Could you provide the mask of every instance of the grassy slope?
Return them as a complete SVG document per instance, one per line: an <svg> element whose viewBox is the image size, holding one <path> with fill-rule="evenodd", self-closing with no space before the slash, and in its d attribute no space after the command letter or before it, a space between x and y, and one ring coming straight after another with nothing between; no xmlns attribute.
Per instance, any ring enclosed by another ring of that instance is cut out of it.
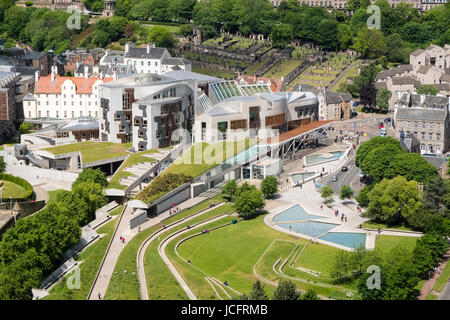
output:
<svg viewBox="0 0 450 320"><path fill-rule="evenodd" d="M418 238L414 237L393 236L383 235L377 235L375 244L375 248L387 252L399 245L403 246L407 249L412 251L415 246L416 242Z"/></svg>
<svg viewBox="0 0 450 320"><path fill-rule="evenodd" d="M274 78L279 79L286 76L298 66L302 61L300 60L291 59L283 61L279 64L276 65L270 69L267 73L263 75L263 77L270 78Z"/></svg>
<svg viewBox="0 0 450 320"><path fill-rule="evenodd" d="M144 240L161 227L161 223L142 231L127 243L125 247L120 254L115 267L113 275L111 279L105 295L105 299L119 300L117 299L135 300L140 299L139 281L136 273L137 271L136 261L138 249ZM192 207L166 219L161 222L167 225L183 218L191 215L208 207L210 201L221 202L221 198L219 195L204 202L202 202Z"/></svg>
<svg viewBox="0 0 450 320"><path fill-rule="evenodd" d="M61 154L80 151L83 159L83 163L87 163L105 159L107 159L126 155L129 153L125 152L133 145L130 143L125 143L123 144L106 142L102 142L86 141L88 142L83 142L42 149L54 154Z"/></svg>
<svg viewBox="0 0 450 320"><path fill-rule="evenodd" d="M27 195L27 191L23 187L16 184L10 181L4 180L3 179L2 194L2 198L5 199L9 199L9 197L13 197L11 199L22 198Z"/></svg>
<svg viewBox="0 0 450 320"><path fill-rule="evenodd" d="M105 234L102 238L98 240L84 250L76 259L76 261L84 261L79 265L81 278L80 285L81 285L80 289L75 289L71 290L67 288L65 279L54 286L50 292L49 296L45 297L45 300L84 300L86 299L106 250L111 238L118 220L116 217L115 219L98 229L97 233L101 234ZM122 205L110 213L111 216L118 215L122 211L123 207Z"/></svg>
<svg viewBox="0 0 450 320"><path fill-rule="evenodd" d="M141 152L129 155L128 157L121 166L115 173L111 180L109 182L107 188L125 189L126 187L119 183L120 179L129 176L134 175L130 172L123 171L124 169L135 164L145 162L152 162L156 160L143 155L146 154L156 153L159 151L153 150L149 150L147 151Z"/></svg>

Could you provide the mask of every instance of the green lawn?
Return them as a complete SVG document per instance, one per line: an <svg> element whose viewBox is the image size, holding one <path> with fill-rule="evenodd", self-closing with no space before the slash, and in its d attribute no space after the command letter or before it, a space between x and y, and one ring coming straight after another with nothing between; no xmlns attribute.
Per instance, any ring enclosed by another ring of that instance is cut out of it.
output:
<svg viewBox="0 0 450 320"><path fill-rule="evenodd" d="M21 186L10 181L4 180L3 179L2 193L1 197L5 200L4 201L8 200L10 196L13 200L16 199L23 198L27 195L27 191Z"/></svg>
<svg viewBox="0 0 450 320"><path fill-rule="evenodd" d="M450 262L448 262L444 270L441 270L441 273L433 288L435 290L439 292L441 292L449 280L450 276Z"/></svg>
<svg viewBox="0 0 450 320"><path fill-rule="evenodd" d="M419 238L413 237L401 236L379 235L377 235L375 244L375 248L387 253L395 247L399 245L401 245L407 249L412 251L414 249L416 242Z"/></svg>
<svg viewBox="0 0 450 320"><path fill-rule="evenodd" d="M220 78L227 79L233 79L237 77L237 73L231 71L227 71L215 69L209 69L192 67L192 72L193 72L210 76Z"/></svg>
<svg viewBox="0 0 450 320"><path fill-rule="evenodd" d="M47 192L49 193L49 199L48 203L50 203L54 201L56 201L58 193L62 191L66 191L62 189L58 189L56 190L51 191Z"/></svg>
<svg viewBox="0 0 450 320"><path fill-rule="evenodd" d="M147 283L150 300L172 300L187 299L186 295L158 253L158 249L159 241L154 241L147 250L144 258L145 272L147 276ZM187 225L191 225L222 214L233 212L232 203L227 203L187 222L183 223L172 230L165 233L160 236L161 241L168 236L179 230L184 229ZM167 246L166 251L167 256L172 260L177 258L174 253L174 247L179 240L177 237ZM227 217L214 224L219 225L225 223L224 221L229 222L237 217ZM191 233L195 233L199 232L198 228L193 230ZM183 269L181 273L184 278ZM201 228L210 228L210 226ZM181 259L179 262L182 263Z"/></svg>
<svg viewBox="0 0 450 320"><path fill-rule="evenodd" d="M87 142L83 142L42 149L45 151L47 151L56 155L74 152L81 152L82 159L83 163L87 163L117 157L128 155L127 150L132 147L132 142L122 144L118 143L86 141Z"/></svg>
<svg viewBox="0 0 450 320"><path fill-rule="evenodd" d="M286 76L291 72L298 66L299 66L302 61L302 60L293 59L289 59L284 61L279 64L276 65L270 69L267 73L263 75L263 77L281 79L281 77L285 77Z"/></svg>
<svg viewBox="0 0 450 320"><path fill-rule="evenodd" d="M109 222L97 230L97 233L104 234L104 236L85 249L76 259L76 261L83 261L79 266L81 279L80 282L80 289L69 289L66 285L66 279L74 272L71 272L61 281L54 286L50 291L50 295L44 298L46 300L85 300L90 290L99 267L110 241L119 218L115 218L114 220ZM111 216L119 214L122 211L123 205L111 212Z"/></svg>
<svg viewBox="0 0 450 320"><path fill-rule="evenodd" d="M158 153L158 150L146 150L148 151L139 152L134 154L130 154L122 164L119 169L115 172L108 185L107 188L124 189L127 187L120 184L120 179L129 176L134 175L130 172L123 171L128 167L139 163L146 162L152 162L156 160L154 159L143 155L147 154Z"/></svg>
<svg viewBox="0 0 450 320"><path fill-rule="evenodd" d="M180 28L181 27L172 25L154 24L144 24L146 25L141 25L145 30L146 28L148 32L150 32L152 27L155 26L157 26L167 30L168 31L172 33L177 34L180 32Z"/></svg>
<svg viewBox="0 0 450 320"><path fill-rule="evenodd" d="M105 299L114 300L139 300L140 298L139 279L138 281L136 260L138 251L140 246L144 240L161 227L161 223L142 231L128 242L120 254L114 269L114 273L109 284L105 295ZM209 199L164 220L161 222L168 225L209 207L209 203L212 201L219 203L224 200L219 196Z"/></svg>
<svg viewBox="0 0 450 320"><path fill-rule="evenodd" d="M242 221L235 225L228 226L205 235L188 240L180 245L178 253L186 259L190 259L193 264L208 274L222 281L227 281L234 288L242 293L249 293L256 278L253 273L253 266L258 262L257 271L266 274L270 272L273 264L280 256L285 258L294 247L296 242L304 246L305 241L270 228L263 223L264 216L260 216L254 219ZM334 255L339 249L322 245L313 245L311 252L300 258L304 266L314 270L326 270ZM205 291L200 291L196 294L201 298L209 299L211 292L205 281L201 282L198 277L193 279L192 283L188 282L192 289L204 287ZM264 253L274 239L278 239L277 246L278 250ZM311 287L318 291L322 288L303 282L302 286L298 284L303 290ZM339 295L335 292L340 290L325 288L329 295ZM188 267L185 263L179 266L183 269L179 273L188 272ZM267 292L271 295L274 289L266 284ZM282 240L292 241L294 244L283 243ZM278 277L273 274L268 280L273 280ZM268 264L261 265L266 260ZM168 245L167 252L171 252ZM263 258L259 260L263 254Z"/></svg>
<svg viewBox="0 0 450 320"><path fill-rule="evenodd" d="M438 296L434 294L429 294L426 296L426 300L437 300L438 298Z"/></svg>
<svg viewBox="0 0 450 320"><path fill-rule="evenodd" d="M267 57L266 55L266 57L253 63L252 65L247 68L246 73L248 75L252 75L258 70L266 63L269 61L270 57Z"/></svg>

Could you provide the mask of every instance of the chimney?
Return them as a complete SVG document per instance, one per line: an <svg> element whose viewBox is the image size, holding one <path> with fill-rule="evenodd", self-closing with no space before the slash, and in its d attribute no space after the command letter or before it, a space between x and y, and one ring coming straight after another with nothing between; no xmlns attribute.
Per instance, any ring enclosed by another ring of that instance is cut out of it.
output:
<svg viewBox="0 0 450 320"><path fill-rule="evenodd" d="M35 82L37 83L38 82L40 77L40 73L38 69L36 72L35 70Z"/></svg>
<svg viewBox="0 0 450 320"><path fill-rule="evenodd" d="M103 81L104 75L103 71L102 70L100 73L100 77Z"/></svg>
<svg viewBox="0 0 450 320"><path fill-rule="evenodd" d="M89 75L89 68L90 67L86 66L84 68L84 73L85 79L88 79Z"/></svg>
<svg viewBox="0 0 450 320"><path fill-rule="evenodd" d="M151 43L147 44L146 48L147 50L147 54L149 54L151 49L151 44L149 44Z"/></svg>
<svg viewBox="0 0 450 320"><path fill-rule="evenodd" d="M58 74L58 70L57 66L53 65L51 68L51 71L54 72L56 73L54 74Z"/></svg>
<svg viewBox="0 0 450 320"><path fill-rule="evenodd" d="M93 67L93 73L98 75L99 73L99 67L100 66L96 65L94 66Z"/></svg>
<svg viewBox="0 0 450 320"><path fill-rule="evenodd" d="M113 78L114 82L116 80L118 80L118 78L117 71L114 71L113 74Z"/></svg>
<svg viewBox="0 0 450 320"><path fill-rule="evenodd" d="M125 45L125 54L128 53L129 50L132 44L133 43L127 42Z"/></svg>
<svg viewBox="0 0 450 320"><path fill-rule="evenodd" d="M56 77L56 73L54 69L52 67L51 74L51 82L54 82Z"/></svg>

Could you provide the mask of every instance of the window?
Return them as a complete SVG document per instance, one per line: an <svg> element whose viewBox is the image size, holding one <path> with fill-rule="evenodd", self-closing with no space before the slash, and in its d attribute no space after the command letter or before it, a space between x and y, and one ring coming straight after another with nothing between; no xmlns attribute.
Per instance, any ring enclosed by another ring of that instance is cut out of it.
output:
<svg viewBox="0 0 450 320"><path fill-rule="evenodd" d="M156 60L155 62L155 66L158 66L158 62Z"/></svg>
<svg viewBox="0 0 450 320"><path fill-rule="evenodd" d="M425 139L425 132L422 132L422 139Z"/></svg>
<svg viewBox="0 0 450 320"><path fill-rule="evenodd" d="M433 138L433 134L431 133L429 133L429 140L432 140Z"/></svg>
<svg viewBox="0 0 450 320"><path fill-rule="evenodd" d="M415 128L419 127L418 126L418 122L415 122Z"/></svg>
<svg viewBox="0 0 450 320"><path fill-rule="evenodd" d="M59 118L59 111L56 111L56 117Z"/></svg>
<svg viewBox="0 0 450 320"><path fill-rule="evenodd" d="M440 141L440 135L438 132L436 135L436 140L439 141Z"/></svg>
<svg viewBox="0 0 450 320"><path fill-rule="evenodd" d="M247 127L247 120L245 119L241 119L243 120L235 120L230 122L230 128L234 130L237 129L246 129Z"/></svg>
<svg viewBox="0 0 450 320"><path fill-rule="evenodd" d="M47 109L46 114L48 118L49 116L49 111Z"/></svg>
<svg viewBox="0 0 450 320"><path fill-rule="evenodd" d="M95 116L97 119L98 115L98 111L95 111Z"/></svg>
<svg viewBox="0 0 450 320"><path fill-rule="evenodd" d="M38 117L41 118L41 111L38 111Z"/></svg>
<svg viewBox="0 0 450 320"><path fill-rule="evenodd" d="M67 111L64 111L64 117L67 118Z"/></svg>
<svg viewBox="0 0 450 320"><path fill-rule="evenodd" d="M75 113L73 110L71 113L71 117L74 118L75 117Z"/></svg>
<svg viewBox="0 0 450 320"><path fill-rule="evenodd" d="M91 111L89 111L88 114L89 117L91 117Z"/></svg>
<svg viewBox="0 0 450 320"><path fill-rule="evenodd" d="M426 123L424 122L422 122L422 128L425 128L426 127Z"/></svg>
<svg viewBox="0 0 450 320"><path fill-rule="evenodd" d="M144 66L144 61L141 61L141 66Z"/></svg>
<svg viewBox="0 0 450 320"><path fill-rule="evenodd" d="M83 111L80 111L80 117L84 116L83 115Z"/></svg>
<svg viewBox="0 0 450 320"><path fill-rule="evenodd" d="M31 118L31 111L29 111L29 113L28 117Z"/></svg>
<svg viewBox="0 0 450 320"><path fill-rule="evenodd" d="M151 62L149 60L148 62L148 66L151 66Z"/></svg>

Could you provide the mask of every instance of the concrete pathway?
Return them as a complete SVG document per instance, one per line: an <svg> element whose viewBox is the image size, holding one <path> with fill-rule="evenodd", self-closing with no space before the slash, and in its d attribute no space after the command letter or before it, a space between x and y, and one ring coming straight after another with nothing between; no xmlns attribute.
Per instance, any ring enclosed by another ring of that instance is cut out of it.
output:
<svg viewBox="0 0 450 320"><path fill-rule="evenodd" d="M437 295L440 293L438 293L432 289L445 268L447 264L450 257L450 250L449 250L444 257L443 261L437 266L440 268L440 272L433 275L433 277L426 281L421 290L420 294L418 298L420 300L425 300L428 294L433 294ZM440 295L438 300L449 300L450 298L450 293L449 286L448 282L445 288L444 286L444 289Z"/></svg>
<svg viewBox="0 0 450 320"><path fill-rule="evenodd" d="M166 247L170 242L174 238L179 236L192 230L186 228L184 231L174 234L168 237L159 245L158 250L159 254L166 264L169 269L180 285L186 293L191 300L197 300L197 298L182 277L178 272L166 255L165 251ZM220 216L213 219L197 224L194 229L199 228L205 225L212 223L221 219L226 216Z"/></svg>
<svg viewBox="0 0 450 320"><path fill-rule="evenodd" d="M145 272L144 263L144 256L147 249L150 244L163 233L169 230L173 229L177 227L181 224L185 222L189 221L218 207L225 203L222 203L201 212L197 214L194 214L185 219L183 219L164 229L159 232L155 233L145 240L139 249L138 253L137 262L138 275L140 286L141 296L141 300L148 300L148 291Z"/></svg>
<svg viewBox="0 0 450 320"><path fill-rule="evenodd" d="M91 293L87 300L98 300L100 293L101 299L105 296L110 280L113 274L116 263L121 252L127 243L139 232L139 228L129 229L128 222L133 216L132 208L127 207L116 229L117 230L111 244L111 246L106 254L103 265L99 271L98 276L93 284ZM156 217L152 218L140 225L142 231L157 224L158 224L163 220L169 217L169 209ZM190 207L206 199L202 197L195 197L197 198L192 198L178 205L179 209L182 210ZM125 244L120 241L120 236L125 237Z"/></svg>

